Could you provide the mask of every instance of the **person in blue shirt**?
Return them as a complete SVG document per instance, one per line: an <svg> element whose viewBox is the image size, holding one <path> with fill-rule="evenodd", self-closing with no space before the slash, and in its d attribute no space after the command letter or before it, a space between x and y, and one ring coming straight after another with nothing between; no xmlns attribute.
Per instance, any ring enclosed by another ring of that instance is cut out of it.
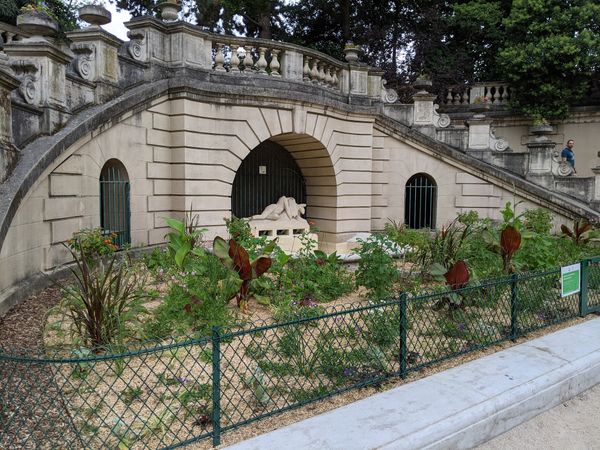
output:
<svg viewBox="0 0 600 450"><path fill-rule="evenodd" d="M561 154L561 158L563 162L565 162L571 166L573 170L573 174L577 174L577 172L575 168L575 159L573 147L574 147L574 140L571 139L567 141L566 147L562 150Z"/></svg>

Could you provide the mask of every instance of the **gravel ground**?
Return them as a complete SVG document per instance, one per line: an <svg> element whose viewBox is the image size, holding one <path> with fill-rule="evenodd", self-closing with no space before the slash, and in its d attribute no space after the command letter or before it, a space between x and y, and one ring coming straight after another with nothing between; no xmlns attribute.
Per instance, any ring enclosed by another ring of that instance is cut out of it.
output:
<svg viewBox="0 0 600 450"><path fill-rule="evenodd" d="M578 396L539 415L531 420L520 425L479 447L478 450L504 450L509 449L532 450L577 450L600 449L600 388L600 384Z"/></svg>

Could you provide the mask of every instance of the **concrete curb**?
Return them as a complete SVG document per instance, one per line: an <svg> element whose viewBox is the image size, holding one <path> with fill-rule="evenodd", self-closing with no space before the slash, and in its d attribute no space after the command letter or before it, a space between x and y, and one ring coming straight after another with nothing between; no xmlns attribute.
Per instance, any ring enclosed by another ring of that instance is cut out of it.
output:
<svg viewBox="0 0 600 450"><path fill-rule="evenodd" d="M600 319L594 319L413 382L229 447L229 450L296 449L387 449L468 449L485 442L600 383Z"/></svg>

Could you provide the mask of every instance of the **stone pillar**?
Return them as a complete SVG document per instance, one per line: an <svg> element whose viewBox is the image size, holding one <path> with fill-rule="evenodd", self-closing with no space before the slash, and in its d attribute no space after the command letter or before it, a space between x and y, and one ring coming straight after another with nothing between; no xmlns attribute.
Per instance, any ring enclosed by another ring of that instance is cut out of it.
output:
<svg viewBox="0 0 600 450"><path fill-rule="evenodd" d="M119 69L118 50L123 42L108 32L99 27L90 27L67 33L67 37L73 42L71 48L77 57L71 62L74 69L83 79L96 83L95 96L96 104L102 103L115 96L118 92Z"/></svg>
<svg viewBox="0 0 600 450"><path fill-rule="evenodd" d="M28 40L14 41L9 44L5 45L4 49L9 58L10 64L16 76L21 83L19 91L22 97L22 101L35 107L39 107L43 113L40 122L40 133L52 134L65 124L70 114L67 109L66 98L66 69L71 60L70 56L52 43L45 40Z"/></svg>
<svg viewBox="0 0 600 450"><path fill-rule="evenodd" d="M594 174L594 187L592 205L595 209L599 209L597 208L600 207L600 166L597 166L591 169Z"/></svg>
<svg viewBox="0 0 600 450"><path fill-rule="evenodd" d="M414 107L413 112L413 125L418 127L427 126L434 126L434 111L435 113L434 102L436 96L427 92L428 91L421 90L413 96Z"/></svg>
<svg viewBox="0 0 600 450"><path fill-rule="evenodd" d="M280 64L281 65L280 72L282 77L286 79L297 81L302 81L303 79L304 59L303 54L297 51L289 49L285 49L281 55L281 59Z"/></svg>
<svg viewBox="0 0 600 450"><path fill-rule="evenodd" d="M349 76L348 80L349 84L349 92L350 96L365 97L369 96L369 81L368 77L369 73L369 67L363 64L357 62L355 63L349 63Z"/></svg>
<svg viewBox="0 0 600 450"><path fill-rule="evenodd" d="M19 80L13 77L7 70L8 68L3 62L6 56L0 52L0 81L0 184L7 178L16 162L18 156L17 149L13 146L12 131L12 115L11 92L19 86Z"/></svg>
<svg viewBox="0 0 600 450"><path fill-rule="evenodd" d="M530 128L531 136L526 145L529 152L529 163L526 178L531 181L537 184L545 187L549 189L554 189L554 176L552 172L552 168L553 154L556 143L550 139L549 134L553 133L553 128L550 126L538 126Z"/></svg>
<svg viewBox="0 0 600 450"><path fill-rule="evenodd" d="M468 126L468 141L467 152L479 159L490 162L492 154L490 146L490 131L492 120L488 118L483 114L475 114L468 120L466 122Z"/></svg>
<svg viewBox="0 0 600 450"><path fill-rule="evenodd" d="M371 68L368 73L368 95L371 99L380 101L382 96L382 79L385 72L381 70Z"/></svg>

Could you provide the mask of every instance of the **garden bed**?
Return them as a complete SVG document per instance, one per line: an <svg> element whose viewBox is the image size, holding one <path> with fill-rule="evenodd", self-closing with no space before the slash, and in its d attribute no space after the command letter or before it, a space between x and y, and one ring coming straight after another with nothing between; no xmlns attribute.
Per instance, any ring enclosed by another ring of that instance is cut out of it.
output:
<svg viewBox="0 0 600 450"><path fill-rule="evenodd" d="M45 446L158 448L220 437L221 432L247 433L232 430L284 413L295 418L302 415L285 412L336 395L355 400L357 389L386 385L399 376L410 379L484 349L496 348L517 337L576 318L582 312L578 296L560 297L559 269L503 276L482 283L468 279L514 271L516 266L541 269L548 266L548 250L566 261L596 253L595 245L545 234L549 230L523 231L524 247L516 246L507 259L506 246L522 239L514 213L506 225L495 225L467 215L435 235L390 226L385 234L359 242L357 270L349 271L336 256L312 250L309 233L304 237L306 248L293 260L262 238L250 237L243 222L228 222L232 241L215 242L213 255L199 246L201 236L193 227L170 219L169 251L157 250L139 262L114 254L113 244L101 232L85 231L70 243L78 265L78 283L48 290L37 297L47 299L43 308L36 308L40 300L32 299L11 312L1 324L23 336L5 340L1 368L11 374L0 393L4 410L2 445L25 448L46 435ZM586 269L588 305L600 303L600 267L595 263ZM49 417L60 423L50 431L50 424L35 417ZM389 255L400 249L406 258L395 260ZM29 323L21 329L13 324L22 319ZM489 239L501 242L496 250ZM30 347L26 353L14 347Z"/></svg>

